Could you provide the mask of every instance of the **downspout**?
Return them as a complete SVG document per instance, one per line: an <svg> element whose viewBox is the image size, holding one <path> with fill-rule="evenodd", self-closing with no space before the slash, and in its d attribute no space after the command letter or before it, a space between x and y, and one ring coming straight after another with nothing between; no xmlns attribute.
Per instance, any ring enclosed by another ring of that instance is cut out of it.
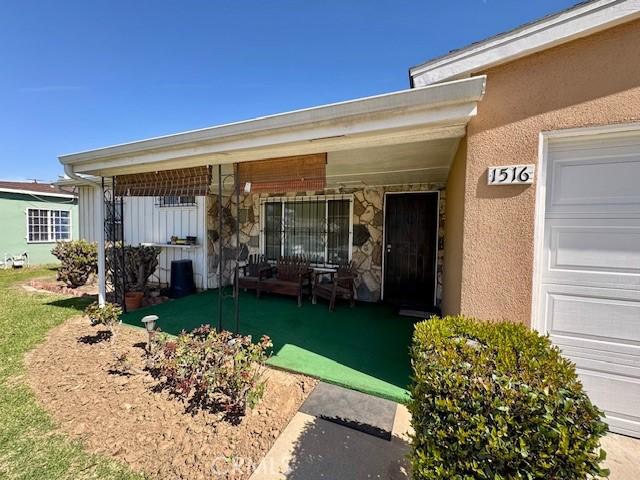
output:
<svg viewBox="0 0 640 480"><path fill-rule="evenodd" d="M103 192L102 183L85 178L79 175L73 170L73 166L69 164L64 164L63 168L66 175L70 178L78 181L84 184L91 184L94 188L95 204L97 208L94 208L96 227L98 263L98 302L101 307L106 303L106 267L105 244L104 223Z"/></svg>

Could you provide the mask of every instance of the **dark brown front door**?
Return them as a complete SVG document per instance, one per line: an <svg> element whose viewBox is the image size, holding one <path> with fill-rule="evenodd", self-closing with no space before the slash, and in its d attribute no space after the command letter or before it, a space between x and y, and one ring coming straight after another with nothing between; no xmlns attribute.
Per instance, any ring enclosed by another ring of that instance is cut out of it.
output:
<svg viewBox="0 0 640 480"><path fill-rule="evenodd" d="M435 305L435 280L437 249L438 207L438 192L387 194L385 198L385 243L383 247L385 256L384 273L384 300L399 305L430 307Z"/></svg>

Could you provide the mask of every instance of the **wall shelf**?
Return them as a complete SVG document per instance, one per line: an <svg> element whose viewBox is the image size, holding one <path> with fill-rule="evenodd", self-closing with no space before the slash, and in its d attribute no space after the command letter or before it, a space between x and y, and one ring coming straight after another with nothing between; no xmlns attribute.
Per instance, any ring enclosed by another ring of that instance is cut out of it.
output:
<svg viewBox="0 0 640 480"><path fill-rule="evenodd" d="M192 249L196 249L201 247L201 245L195 244L172 244L162 243L146 242L142 242L141 245L144 246L150 246L164 248L169 248Z"/></svg>

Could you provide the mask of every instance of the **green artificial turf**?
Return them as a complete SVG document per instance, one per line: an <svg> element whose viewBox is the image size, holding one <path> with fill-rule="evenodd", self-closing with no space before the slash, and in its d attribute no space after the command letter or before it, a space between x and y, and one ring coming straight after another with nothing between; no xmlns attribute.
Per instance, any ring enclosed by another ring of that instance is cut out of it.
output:
<svg viewBox="0 0 640 480"><path fill-rule="evenodd" d="M27 292L18 285L32 277L55 276L55 271L45 268L16 270L0 270L0 478L5 479L46 480L65 479L73 480L90 479L128 479L141 478L113 460L87 453L80 442L70 440L56 431L51 418L37 403L35 397L24 379L24 354L44 340L48 330L72 316L80 313L91 299L67 298L56 295ZM41 375L57 375L56 370L52 368L42 371Z"/></svg>
<svg viewBox="0 0 640 480"><path fill-rule="evenodd" d="M252 291L240 294L240 333L252 335L256 339L263 335L271 337L274 345L273 354L268 363L274 366L307 374L332 383L399 402L405 402L408 397L407 386L410 380L409 350L414 321L397 315L391 307L379 304L359 303L352 309L345 303L338 303L334 312L329 312L327 304L320 301L316 306L307 301L299 308L295 298L270 295L257 299ZM206 324L216 326L218 314L218 292L212 290L138 310L123 315L123 322L141 327L140 319L145 315L153 313L159 315L159 328L172 335ZM234 331L233 298L226 298L223 303L223 329Z"/></svg>

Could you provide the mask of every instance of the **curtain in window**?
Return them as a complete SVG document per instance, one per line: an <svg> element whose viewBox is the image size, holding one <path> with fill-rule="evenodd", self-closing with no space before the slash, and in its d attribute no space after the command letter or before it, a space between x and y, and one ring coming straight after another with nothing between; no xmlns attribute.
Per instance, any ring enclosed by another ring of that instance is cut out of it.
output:
<svg viewBox="0 0 640 480"><path fill-rule="evenodd" d="M327 203L328 212L327 221L328 219L327 234L327 262L334 264L339 264L349 261L350 200L329 200Z"/></svg>
<svg viewBox="0 0 640 480"><path fill-rule="evenodd" d="M268 260L277 260L281 255L282 225L282 203L278 202L279 203L265 203L265 217L264 221L265 235L264 233L265 252L264 252Z"/></svg>
<svg viewBox="0 0 640 480"><path fill-rule="evenodd" d="M325 235L326 201L294 201L284 203L285 220L284 224L285 256L300 255L305 257L313 263L325 263Z"/></svg>

